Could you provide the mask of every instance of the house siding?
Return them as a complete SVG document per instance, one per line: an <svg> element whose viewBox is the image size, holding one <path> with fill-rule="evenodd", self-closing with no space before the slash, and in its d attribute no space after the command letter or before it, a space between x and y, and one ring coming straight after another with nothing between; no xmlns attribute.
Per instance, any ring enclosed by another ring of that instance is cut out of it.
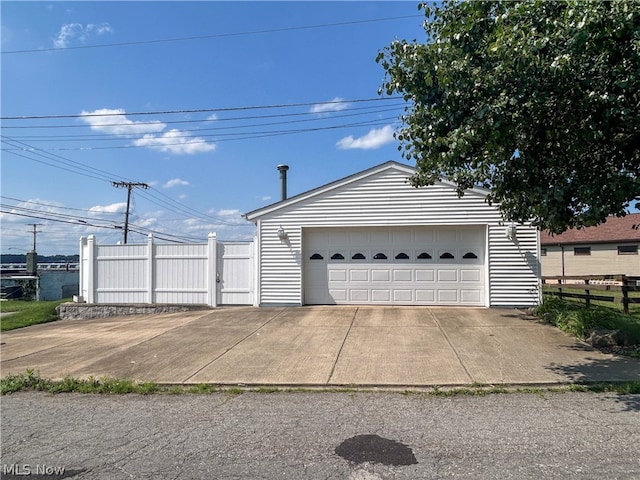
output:
<svg viewBox="0 0 640 480"><path fill-rule="evenodd" d="M303 304L302 245L302 229L309 227L436 226L488 226L487 270L488 304L497 306L537 304L539 298L538 234L533 227L519 226L517 242L507 239L501 215L496 208L487 204L481 192L469 191L460 199L452 186L444 183L417 189L406 183L411 171L402 169L385 167L379 171L307 197L255 217L258 221L259 250L259 305L289 304L299 305ZM281 226L289 237L285 243L278 238L277 231Z"/></svg>
<svg viewBox="0 0 640 480"><path fill-rule="evenodd" d="M540 269L538 250L538 232L534 228L523 226L517 226L516 242L507 238L505 232L505 226L493 224L489 228L489 262L490 306L536 305L540 301L540 287L539 283Z"/></svg>
<svg viewBox="0 0 640 480"><path fill-rule="evenodd" d="M640 242L618 242L609 244L572 244L564 245L564 275L569 276L594 275L612 275L621 274L633 276L640 276L640 255L636 254L619 255L617 249L619 245L638 245L640 250ZM541 256L542 276L563 276L562 263L562 247L555 245L545 245L547 255ZM574 247L591 247L591 255L574 255Z"/></svg>

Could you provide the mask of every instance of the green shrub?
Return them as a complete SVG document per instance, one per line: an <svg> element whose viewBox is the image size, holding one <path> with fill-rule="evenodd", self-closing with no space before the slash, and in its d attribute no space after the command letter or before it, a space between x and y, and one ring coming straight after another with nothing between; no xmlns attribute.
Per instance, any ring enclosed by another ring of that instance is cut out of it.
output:
<svg viewBox="0 0 640 480"><path fill-rule="evenodd" d="M637 319L629 315L622 314L611 308L599 306L588 306L561 299L555 296L545 297L542 304L533 312L545 321L570 334L582 340L586 339L593 329L620 330L624 339L624 343L629 345L640 344L640 324Z"/></svg>

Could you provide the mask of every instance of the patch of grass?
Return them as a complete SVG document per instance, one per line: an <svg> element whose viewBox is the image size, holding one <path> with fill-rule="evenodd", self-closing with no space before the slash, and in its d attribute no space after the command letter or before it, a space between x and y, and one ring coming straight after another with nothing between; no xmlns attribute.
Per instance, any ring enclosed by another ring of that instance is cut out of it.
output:
<svg viewBox="0 0 640 480"><path fill-rule="evenodd" d="M590 307L553 296L545 296L543 303L535 309L534 313L545 321L555 326L561 330L583 340L587 338L593 329L620 330L624 338L624 344L629 345L640 344L640 320L632 315L626 315L610 307L594 305Z"/></svg>
<svg viewBox="0 0 640 480"><path fill-rule="evenodd" d="M0 302L0 308L2 312L16 312L0 319L0 331L6 331L27 326L54 321L59 318L55 308L60 304L70 300L49 301L11 300Z"/></svg>
<svg viewBox="0 0 640 480"><path fill-rule="evenodd" d="M154 382L148 382L136 383L127 379L117 379L106 377L99 379L92 377L84 380L66 377L61 381L57 382L41 378L38 372L29 369L23 374L13 374L0 379L0 394L4 395L24 390L44 391L50 393L73 393L124 394L135 393L144 395L161 392L161 388Z"/></svg>
<svg viewBox="0 0 640 480"><path fill-rule="evenodd" d="M592 290L590 294L595 295L611 296L615 298L616 302L611 302L596 300L591 300L591 305L596 306L605 307L610 309L619 313L624 313L624 308L622 302L623 292L613 287L611 290L604 291L598 290ZM640 303L632 303L628 305L630 315L640 321ZM568 293L585 294L585 290L580 288L572 288L572 285L563 286L563 292ZM562 300L584 306L586 302L584 299L568 297L563 297ZM543 288L543 295L557 297L550 292L557 292L557 290L552 288ZM629 298L640 298L640 292L633 291L628 292Z"/></svg>
<svg viewBox="0 0 640 480"><path fill-rule="evenodd" d="M51 382L41 378L38 373L32 370L28 370L23 374L19 374L9 375L1 379L0 380L0 394L3 395L24 390L32 390L45 391L49 389L51 385Z"/></svg>
<svg viewBox="0 0 640 480"><path fill-rule="evenodd" d="M227 396L231 397L239 395L242 395L245 391L246 390L240 387L232 387L225 390L224 390Z"/></svg>
<svg viewBox="0 0 640 480"><path fill-rule="evenodd" d="M55 394L63 393L108 394L122 395L131 393L144 395L153 394L180 394L195 393L208 394L224 392L229 399L247 392L271 394L275 392L288 393L390 393L383 390L377 391L364 389L360 390L350 390L330 388L326 389L285 388L271 387L246 388L240 387L221 388L207 384L199 384L194 386L170 385L159 385L154 382L137 383L127 379L118 379L107 377L100 378L90 377L84 380L68 377L56 382L41 378L38 372L31 369L22 374L13 374L0 379L0 393L4 395L20 391L40 391ZM520 393L543 395L547 393L583 392L600 393L612 393L623 395L640 394L640 380L615 383L573 384L554 387L515 387L477 384L467 387L443 388L436 386L429 390L403 390L395 393L405 396L410 395L434 397L473 396Z"/></svg>
<svg viewBox="0 0 640 480"><path fill-rule="evenodd" d="M276 393L282 391L277 387L262 386L257 389L258 394L259 393Z"/></svg>
<svg viewBox="0 0 640 480"><path fill-rule="evenodd" d="M217 388L213 385L201 383L194 386L188 388L187 392L194 394L208 394L213 393L217 391Z"/></svg>
<svg viewBox="0 0 640 480"><path fill-rule="evenodd" d="M562 388L562 391L581 392L604 393L615 393L621 395L640 394L640 381L627 381L629 382L611 383L576 384L570 385Z"/></svg>

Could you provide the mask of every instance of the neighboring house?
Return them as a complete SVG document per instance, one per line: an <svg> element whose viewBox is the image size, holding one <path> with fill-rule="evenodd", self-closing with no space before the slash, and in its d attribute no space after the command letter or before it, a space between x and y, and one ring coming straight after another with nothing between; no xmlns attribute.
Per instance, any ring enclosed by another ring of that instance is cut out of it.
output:
<svg viewBox="0 0 640 480"><path fill-rule="evenodd" d="M541 233L541 254L542 276L551 276L613 275L622 274L633 276L640 276L640 256L638 251L640 247L640 212L620 217L609 217L606 222L597 226L580 229L571 229L561 234L553 236L547 232Z"/></svg>
<svg viewBox="0 0 640 480"><path fill-rule="evenodd" d="M277 305L346 304L415 305L525 306L539 303L539 237L536 229L528 225L506 226L498 209L485 201L487 191L479 189L468 190L462 198L458 198L454 184L444 181L428 187L414 188L406 181L416 170L396 162L388 162L356 174L248 213L244 217L256 224L257 277L255 291L255 304L263 306Z"/></svg>

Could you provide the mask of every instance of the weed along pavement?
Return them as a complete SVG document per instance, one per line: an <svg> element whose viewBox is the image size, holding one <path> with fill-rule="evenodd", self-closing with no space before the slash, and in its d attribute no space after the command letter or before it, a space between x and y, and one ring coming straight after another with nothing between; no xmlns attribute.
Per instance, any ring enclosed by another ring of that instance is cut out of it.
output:
<svg viewBox="0 0 640 480"><path fill-rule="evenodd" d="M85 320L67 320L33 326L3 333L0 351L2 376L34 369L41 377L55 380L69 376L77 378L108 377L172 384L195 384L206 383L224 385L420 387L486 384L539 385L577 382L624 381L640 379L640 359L604 354L517 310L510 309L463 308L322 306L281 308L234 307L178 313Z"/></svg>

